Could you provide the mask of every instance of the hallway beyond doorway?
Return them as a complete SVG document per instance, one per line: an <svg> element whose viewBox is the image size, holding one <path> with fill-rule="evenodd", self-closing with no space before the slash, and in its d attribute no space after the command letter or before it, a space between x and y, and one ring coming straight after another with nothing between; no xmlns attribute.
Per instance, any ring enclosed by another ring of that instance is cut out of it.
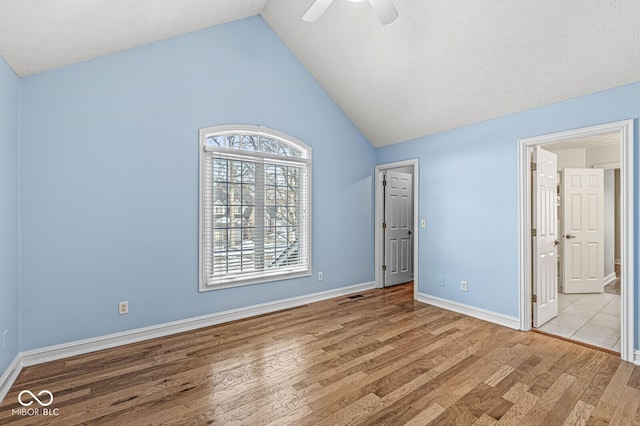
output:
<svg viewBox="0 0 640 426"><path fill-rule="evenodd" d="M620 296L606 293L592 294L566 294L558 293L559 311L557 317L546 323L537 330L568 339L619 352L621 332L620 319Z"/></svg>

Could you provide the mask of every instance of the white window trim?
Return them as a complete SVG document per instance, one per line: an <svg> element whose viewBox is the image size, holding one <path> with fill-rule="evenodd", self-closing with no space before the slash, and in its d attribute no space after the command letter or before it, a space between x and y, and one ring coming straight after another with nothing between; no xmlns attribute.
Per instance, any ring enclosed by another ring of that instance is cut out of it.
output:
<svg viewBox="0 0 640 426"><path fill-rule="evenodd" d="M222 125L199 129L199 226L198 230L199 238L199 292L204 292L222 289L310 276L312 269L312 169L312 151L311 147L293 136L262 126L248 125ZM306 205L307 213L304 217L304 225L307 234L306 245L303 249L308 259L306 265L301 267L281 268L270 273L264 271L254 274L243 274L237 276L238 282L232 282L235 278L231 276L223 283L214 285L208 285L204 269L203 227L204 195L205 188L203 175L204 163L207 157L204 152L216 151L216 155L228 158L245 159L259 157L266 160L274 160L280 163L305 164L307 172L307 198ZM241 134L278 139L296 147L305 154L301 157L290 157L259 153L254 156L251 152L229 148L214 148L206 144L207 137L213 134L219 135L228 134Z"/></svg>

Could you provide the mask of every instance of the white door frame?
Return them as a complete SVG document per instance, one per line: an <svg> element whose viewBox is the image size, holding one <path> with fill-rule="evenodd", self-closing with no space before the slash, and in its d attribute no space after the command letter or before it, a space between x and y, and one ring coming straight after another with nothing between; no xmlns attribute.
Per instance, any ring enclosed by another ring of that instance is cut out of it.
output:
<svg viewBox="0 0 640 426"><path fill-rule="evenodd" d="M528 332L531 328L532 263L531 234L531 179L530 154L532 147L545 144L561 143L571 139L618 132L620 140L621 192L621 253L622 269L621 294L622 298L621 315L621 358L625 361L634 362L634 265L635 261L634 250L634 219L635 215L634 204L634 124L632 119L616 122L518 140L519 188L519 245L520 329Z"/></svg>
<svg viewBox="0 0 640 426"><path fill-rule="evenodd" d="M419 189L419 163L418 159L413 159L402 161L378 165L375 166L375 215L374 219L375 235L374 263L375 273L375 288L383 288L383 276L382 271L383 259L384 235L381 224L384 222L384 194L382 185L384 172L388 170L408 166L413 168L413 258L413 279L414 299L417 299L419 278L418 249L419 236L418 221Z"/></svg>

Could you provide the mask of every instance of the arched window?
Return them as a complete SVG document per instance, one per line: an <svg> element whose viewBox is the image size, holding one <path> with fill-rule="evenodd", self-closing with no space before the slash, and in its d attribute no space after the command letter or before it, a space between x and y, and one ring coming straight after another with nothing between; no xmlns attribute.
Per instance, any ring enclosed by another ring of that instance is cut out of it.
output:
<svg viewBox="0 0 640 426"><path fill-rule="evenodd" d="M311 228L310 217L311 147L288 135L259 126L233 125L200 129L200 292L209 290L310 275Z"/></svg>

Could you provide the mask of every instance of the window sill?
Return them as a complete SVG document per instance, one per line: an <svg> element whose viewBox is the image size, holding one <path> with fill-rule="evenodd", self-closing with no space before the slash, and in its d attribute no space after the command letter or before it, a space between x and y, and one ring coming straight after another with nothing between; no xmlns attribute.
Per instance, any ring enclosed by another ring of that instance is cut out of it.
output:
<svg viewBox="0 0 640 426"><path fill-rule="evenodd" d="M245 286L271 282L280 281L297 278L310 277L312 272L308 269L286 273L275 274L270 276L264 276L252 278L240 278L233 280L228 280L219 284L212 284L200 283L199 292L205 292L229 288Z"/></svg>

